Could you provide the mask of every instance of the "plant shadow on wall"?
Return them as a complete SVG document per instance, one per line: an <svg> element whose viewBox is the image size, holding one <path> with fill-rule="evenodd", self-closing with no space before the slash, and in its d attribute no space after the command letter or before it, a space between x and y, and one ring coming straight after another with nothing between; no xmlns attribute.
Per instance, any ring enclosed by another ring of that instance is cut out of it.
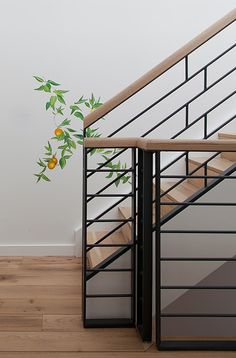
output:
<svg viewBox="0 0 236 358"><path fill-rule="evenodd" d="M50 110L55 125L54 136L49 139L45 148L44 158L38 160L37 164L40 168L40 170L37 174L33 174L37 177L37 183L41 180L48 182L50 182L47 172L56 168L64 169L67 163L67 162L76 151L79 145L83 145L83 134L82 123L86 114L95 110L102 105L100 98L96 99L93 93L90 98L85 98L83 95L77 100L71 104L67 104L65 97L69 91L60 88L60 84L54 81L45 79L37 76L33 76L40 85L35 90L46 93L48 97L45 107L47 112ZM130 181L130 175L122 175L122 173L118 171L127 169L127 164L120 161L116 162L110 160L111 157L119 151L119 149L112 149L100 148L90 150L90 156L97 154L103 159L97 165L102 165L112 171L105 177L109 179L116 175L118 179L113 182L117 187L122 183L124 184ZM89 127L86 130L86 138L91 137L98 138L102 135L99 131L99 128L93 129Z"/></svg>

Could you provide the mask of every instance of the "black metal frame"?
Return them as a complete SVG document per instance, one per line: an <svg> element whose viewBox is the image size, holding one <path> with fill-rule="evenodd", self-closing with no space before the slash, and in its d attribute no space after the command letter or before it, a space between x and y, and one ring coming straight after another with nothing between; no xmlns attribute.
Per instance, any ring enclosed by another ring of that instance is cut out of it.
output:
<svg viewBox="0 0 236 358"><path fill-rule="evenodd" d="M205 193L224 180L234 180L236 177L231 175L236 171L236 164L233 165L221 175L215 176L210 175L202 176L195 175L194 178L198 178L215 179L201 189L194 195L186 201L180 203L172 202L163 202L161 199L161 190L160 181L167 176L161 174L160 165L160 161L161 151L155 152L155 185L156 189L155 196L155 207L156 213L155 218L156 224L154 228L155 235L156 275L156 342L159 350L202 350L206 349L217 350L236 350L236 340L196 340L188 340L184 339L174 340L162 340L162 319L172 317L178 318L189 317L193 318L236 317L236 313L229 314L185 313L161 313L161 292L164 290L188 289L205 290L219 289L223 290L236 289L236 286L208 285L164 285L161 281L161 263L164 262L186 261L191 262L210 262L214 261L235 262L236 258L226 257L162 257L161 252L161 235L164 233L174 234L178 233L185 234L191 233L196 234L230 234L228 235L236 234L236 230L201 230L197 229L191 230L164 230L160 227L176 215L176 210L180 211L189 206L216 206L235 207L236 203L232 202L194 202L198 199ZM176 208L170 214L168 219L161 217L161 207L164 205L176 205ZM153 153L149 151L149 157L153 158ZM191 175L181 176L188 179ZM173 179L177 176L173 175Z"/></svg>
<svg viewBox="0 0 236 358"><path fill-rule="evenodd" d="M138 158L139 158L138 173L138 185L139 189L138 194L138 232L137 249L138 251L137 268L137 326L143 340L147 341L151 341L152 337L152 273L153 269L152 258L152 221L153 211L152 198L153 190L152 179L153 167L152 158L147 151L145 152L139 149Z"/></svg>
<svg viewBox="0 0 236 358"><path fill-rule="evenodd" d="M161 290L167 288L161 285L161 261L226 261L225 258L162 258L160 254L161 244L161 235L164 231L160 227L188 206L205 205L212 206L216 203L196 203L195 201L223 180L236 178L232 173L236 170L234 165L222 175L209 176L207 168L208 163L221 153L215 153L202 164L190 173L189 164L189 151L185 151L163 167L161 167L161 152L155 152L155 160L153 166L153 152L138 150L138 161L136 160L136 148L131 148L132 154L132 166L128 169L120 170L120 178L127 173L131 173L132 181L131 189L129 193L108 194L104 193L117 179L112 180L96 193L91 193L88 189L88 179L98 172L110 172L115 170L105 169L107 164L117 158L130 149L122 147L108 160L94 168L88 168L88 155L93 148L84 148L83 157L84 162L83 173L83 317L84 327L132 327L136 325L143 340L152 340L152 278L153 266L152 259L153 251L152 242L154 234L156 265L155 264L156 284L156 341L159 349L235 349L235 342L213 341L196 342L184 341L161 341ZM198 117L190 122L189 113L191 104L235 71L236 66L212 83L208 84L208 71L210 67L225 55L235 48L236 43L228 48L193 74L189 73L189 65L190 53L175 64L183 62L185 78L182 82L160 98L108 135L108 137L113 137L128 126L134 123L137 119L177 91L196 77L203 74L203 89L166 117L158 121L153 127L146 130L141 137L147 137L155 130L163 125L181 111L185 111L185 123L184 128L177 132L171 139L175 139L201 121L203 125L203 138L208 139L236 118L235 114L209 133L208 124L208 115L217 108L236 94L236 90L227 95ZM131 297L131 314L130 319L87 319L87 299L91 297L101 299L105 297ZM87 282L101 272L129 272L131 276L131 294L115 294L91 295L87 295ZM162 197L190 177L204 180L204 186L186 202L178 203L163 202ZM117 246L117 251L96 267L90 268L87 264L87 253L98 246ZM106 238L128 222L132 225L132 243L125 245L107 245L103 243ZM117 226L92 245L87 243L87 233L88 227L97 222L116 222ZM87 204L98 197L115 197L119 199L116 203L110 206L95 218L87 219ZM132 208L132 215L128 220L113 219L101 219L104 215L128 198L131 198ZM131 267L127 268L112 269L108 266L128 251L131 251ZM164 172L178 161L185 159L185 175L164 175ZM161 194L161 179L180 179L165 192ZM171 212L161 218L161 205L171 205L177 205ZM218 234L223 233L234 234L236 231L223 232L194 230L195 233L213 233ZM152 183L155 179L155 200L153 200ZM155 207L155 226L152 222L153 210L153 203ZM195 175L202 167L205 175ZM234 206L234 203L220 203L225 206ZM182 233L188 233L191 231L177 230ZM84 128L84 137L86 137L86 128ZM236 261L230 257L227 261ZM177 286L168 286L169 290Z"/></svg>
<svg viewBox="0 0 236 358"><path fill-rule="evenodd" d="M120 177L128 172L131 173L132 181L132 189L130 193L126 194L105 194L103 193L117 178L104 187L95 194L91 194L88 190L88 181L89 173L94 173L94 169L88 169L88 154L91 150L88 148L84 148L84 162L83 173L84 177L83 184L83 200L84 204L83 209L83 291L83 323L85 328L104 327L114 328L115 327L134 327L136 320L136 233L136 149L131 147L131 160L132 164L130 169L126 170L118 170L122 173ZM130 298L131 312L130 318L92 319L87 317L87 299L92 298L96 298L100 299L105 298ZM87 294L87 283L91 278L105 272L128 272L131 276L131 282L130 293L124 293L114 294L110 293L100 294ZM90 219L87 216L87 206L90 201L98 197L110 197L108 198L122 197L116 202L94 218ZM94 244L89 244L87 241L87 233L88 227L99 222L106 222L117 223L118 225L107 233ZM92 268L88 267L87 252L97 247L117 247L117 251L115 252L97 266ZM126 244L104 244L103 241L127 223L131 223L132 241ZM126 219L102 219L102 217L116 207L127 198L131 198L132 208L132 214L130 218ZM128 251L131 251L131 266L127 268L109 268L108 266ZM102 172L110 172L115 170L101 170ZM98 167L95 172L100 172Z"/></svg>

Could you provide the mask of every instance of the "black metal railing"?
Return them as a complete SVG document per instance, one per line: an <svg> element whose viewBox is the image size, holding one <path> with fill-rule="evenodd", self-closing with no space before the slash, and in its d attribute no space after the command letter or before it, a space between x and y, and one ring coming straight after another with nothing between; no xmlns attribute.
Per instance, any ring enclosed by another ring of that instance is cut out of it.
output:
<svg viewBox="0 0 236 358"><path fill-rule="evenodd" d="M144 157L151 155L140 150L137 157L136 148L119 148L108 160L91 168L89 154L93 148L84 148L83 156L84 160L83 173L83 321L85 327L106 327L133 326L137 325L144 340L151 340L151 298L150 294L152 271L151 267L146 264L147 256L150 264L151 260L150 254L152 247L151 241L145 246L153 230L159 231L157 226L161 208L156 204L155 217L155 225L152 224L152 217L148 208L150 197L142 194L143 181L147 181L152 187L152 181L156 179L155 199L151 197L153 203L161 202L162 207L168 204L161 200L171 191L190 177L204 180L204 185L188 203L172 204L177 207L162 218L162 226L187 207L196 205L195 201L224 179L222 175L214 176L207 175L207 164L221 153L215 153L203 163L190 172L189 165L189 151L183 151L173 159L163 165L160 161L160 153L155 155L155 161L154 166L148 158L144 163ZM146 113L183 88L198 76L203 76L202 89L196 94L166 116L157 115L158 121L151 128L148 121L144 121L143 128L144 132L140 137L147 138L172 120L175 115L184 111L184 127L174 134L170 139L179 138L194 126L201 123L203 132L202 138L207 139L211 138L214 134L235 120L236 114L222 119L221 124L213 129L209 129L209 114L236 96L236 89L228 94L223 93L220 100L195 118L190 120L191 104L200 98L226 79L230 79L236 70L235 66L209 85L208 77L210 68L226 55L232 55L236 45L234 42L230 47L222 52L193 74L189 72L190 58L190 53L175 64L183 62L184 80L130 119L124 119L124 123L118 128L111 132L108 137L114 137L127 128L133 127L135 132L137 120ZM106 273L122 272L131 275L130 284L130 292L114 294L110 292L100 294L94 293L88 293L88 283ZM122 297L128 298L129 313L122 317L93 317L89 312L87 300L116 299ZM104 247L118 248L104 260L94 267L88 264L88 256L92 250ZM110 173L118 171L119 176L108 182L93 193L90 188L90 180L94 179L97 173ZM103 242L117 232L124 229L128 224L131 231L131 240L126 244L107 244ZM130 167L117 170L108 168L106 165L131 151ZM100 223L109 224L107 231L93 243L88 242L88 231ZM91 205L99 207L97 200L101 198L118 199L110 204L106 203L106 208L91 218L88 206ZM131 183L126 193L122 186L112 194L108 191L114 187L115 182L127 174L131 176ZM130 217L118 219L116 214L112 214L114 210L128 201L130 199L131 213ZM181 175L164 175L165 171L173 168L176 163L185 159L185 173ZM130 257L130 266L125 268L110 266L128 253ZM161 179L179 179L165 192L159 190ZM198 170L204 168L204 176L196 175ZM161 257L157 267L157 275L160 270ZM83 135L86 139L87 133L85 126ZM93 124L97 122L103 118L98 118ZM157 337L158 345L161 337ZM106 218L109 213L112 217ZM136 254L136 245L139 249ZM140 217L137 222L138 212ZM157 310L157 315L162 313ZM227 27L223 27L219 33ZM155 174L151 171L155 168ZM156 173L160 173L158 179Z"/></svg>
<svg viewBox="0 0 236 358"><path fill-rule="evenodd" d="M84 228L83 237L83 315L84 327L124 327L134 326L135 323L136 281L135 275L136 269L136 149L130 149L131 153L131 166L129 170L119 170L122 174L131 173L131 192L128 194L103 194L104 190L111 186L111 182L95 194L88 194L87 184L87 174L94 171L89 166L89 160L87 155L89 149L84 148L86 159L84 163L84 202L87 203L84 207L85 209L83 226ZM87 300L96 298L101 300L105 299L130 298L130 308L128 317L114 317L105 319L101 317L95 319L90 317L89 309L87 309ZM101 275L105 273L121 273L130 275L130 293L115 293L109 292L88 294L88 282L96 275ZM121 198L97 216L93 218L88 217L88 202L95 197L98 198ZM96 223L109 223L116 225L95 242L97 243L88 243L88 228ZM92 267L88 266L88 253L97 248L117 248L117 250L99 263L99 265ZM131 214L130 218L124 219L104 218L110 211L127 199L131 199ZM131 237L129 242L125 243L104 243L105 240L118 231L126 224L130 224L131 228ZM120 266L113 268L107 267L127 252L130 252L129 263L129 267L124 268ZM104 170L95 169L96 173L102 172L103 174ZM107 173L114 171L110 169L104 171Z"/></svg>
<svg viewBox="0 0 236 358"><path fill-rule="evenodd" d="M142 257L142 267L138 267L144 277L152 270L152 257L153 253L152 242L154 232L155 251L156 321L156 340L158 349L236 349L236 339L234 327L230 336L221 336L225 326L219 321L219 328L218 336L211 333L215 323L211 323L198 319L213 318L236 318L236 304L234 313L227 313L228 308L221 300L221 310L225 308L225 313L213 312L201 312L201 308L204 307L206 296L201 301L194 296L191 301L183 300L182 312L176 312L168 308L162 309L162 295L164 291L185 290L209 290L236 290L236 284L226 284L214 281L210 284L181 284L181 275L179 279L180 283L166 284L162 276L162 264L176 262L197 262L201 263L220 262L236 262L235 257L206 256L205 251L206 247L201 244L202 252L202 257L194 255L195 245L189 255L167 257L162 253L162 249L163 235L168 235L174 238L178 233L187 237L194 233L194 240L198 240L199 236L205 235L206 239L210 234L217 235L236 235L236 229L228 229L226 222L226 228L215 228L215 222L213 228L207 228L209 215L202 221L195 222L194 216L192 222L195 227L186 229L185 225L180 229L177 222L177 228L165 228L166 218L161 213L162 206L176 206L170 213L169 220L185 208L190 207L200 208L205 207L236 208L236 203L232 194L231 201L198 201L201 197L221 183L231 180L235 180L236 162L234 163L220 175L209 175L207 170L206 175L163 175L160 164L163 151L146 151L139 149L139 161L138 165L140 176L138 215L139 228L138 233L138 252ZM207 186L202 188L196 188L196 193L182 202L170 201L163 201L161 197L161 182L167 178L175 179L180 177L186 180L190 178L207 179ZM141 309L138 308L138 317L145 312L145 319L142 317L142 322L145 326L145 337L151 338L152 332L152 315L150 311L152 292L152 282L138 280L138 284L142 286L148 299L144 300L142 291L140 295L142 305ZM153 202L153 191L150 183L153 177L153 171L155 171L155 199ZM153 228L150 224L150 218L155 211L155 224ZM189 307L193 307L199 312L189 312ZM195 269L190 266L188 272L194 274ZM192 321L175 321L184 318ZM208 335L203 333L208 325ZM144 215L142 207L145 207L145 211L148 215ZM221 281L227 278L220 275ZM196 325L198 325L198 334L196 334ZM234 220L232 216L232 226L234 226ZM175 333L172 329L175 324ZM222 225L225 223L223 218ZM180 334L181 330L185 333Z"/></svg>

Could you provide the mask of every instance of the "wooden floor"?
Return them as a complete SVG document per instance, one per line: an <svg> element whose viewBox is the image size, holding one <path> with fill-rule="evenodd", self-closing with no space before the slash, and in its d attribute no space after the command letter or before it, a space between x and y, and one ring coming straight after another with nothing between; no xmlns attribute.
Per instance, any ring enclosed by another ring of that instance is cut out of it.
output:
<svg viewBox="0 0 236 358"><path fill-rule="evenodd" d="M81 260L70 257L49 257L45 258L17 257L0 257L0 358L100 358L104 357L123 358L155 357L159 358L180 357L212 357L216 358L225 357L236 357L236 352L157 352L154 344L143 343L134 329L83 329L81 321Z"/></svg>

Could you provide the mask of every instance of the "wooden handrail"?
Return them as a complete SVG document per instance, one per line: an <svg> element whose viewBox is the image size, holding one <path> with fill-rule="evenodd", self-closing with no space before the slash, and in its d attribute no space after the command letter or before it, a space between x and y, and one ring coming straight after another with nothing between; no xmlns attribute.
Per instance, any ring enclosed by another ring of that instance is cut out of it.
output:
<svg viewBox="0 0 236 358"><path fill-rule="evenodd" d="M236 151L236 141L232 140L177 140L169 139L171 140L149 139L132 137L130 138L84 138L84 147L89 148L139 148L148 151L199 151L231 152Z"/></svg>
<svg viewBox="0 0 236 358"><path fill-rule="evenodd" d="M84 118L84 128L85 128L92 124L107 114L122 103L139 91L173 66L200 46L214 36L219 32L236 20L236 8L235 8L196 37L174 53L168 57L163 61L127 87L105 103L100 107L93 112L92 112Z"/></svg>

